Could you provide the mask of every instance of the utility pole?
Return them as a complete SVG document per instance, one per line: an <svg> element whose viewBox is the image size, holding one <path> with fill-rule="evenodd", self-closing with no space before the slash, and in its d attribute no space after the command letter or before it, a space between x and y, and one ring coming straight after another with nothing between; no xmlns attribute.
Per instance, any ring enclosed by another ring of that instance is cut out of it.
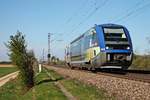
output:
<svg viewBox="0 0 150 100"><path fill-rule="evenodd" d="M51 33L48 33L48 56L47 54L48 60L48 64L50 64L50 60L51 56L50 51L50 43L51 39L50 41L51 35Z"/></svg>
<svg viewBox="0 0 150 100"><path fill-rule="evenodd" d="M49 65L51 61L51 55L52 57L51 52L51 43L54 41L63 41L61 40L51 40L51 35L55 34L53 33L48 33L48 56L47 54L48 61L47 61ZM60 34L60 33L59 32L59 34Z"/></svg>
<svg viewBox="0 0 150 100"><path fill-rule="evenodd" d="M45 61L44 56L45 52L44 54L44 48L43 50L42 56L43 64Z"/></svg>

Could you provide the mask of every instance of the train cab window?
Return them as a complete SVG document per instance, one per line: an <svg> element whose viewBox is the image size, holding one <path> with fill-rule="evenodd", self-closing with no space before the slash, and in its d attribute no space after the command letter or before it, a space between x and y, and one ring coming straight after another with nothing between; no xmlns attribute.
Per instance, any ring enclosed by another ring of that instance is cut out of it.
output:
<svg viewBox="0 0 150 100"><path fill-rule="evenodd" d="M104 28L104 30L103 28L105 41L106 49L126 49L130 46L129 45L128 39L123 28L119 27L121 28L108 27L110 28L106 27L108 28Z"/></svg>
<svg viewBox="0 0 150 100"><path fill-rule="evenodd" d="M128 41L125 33L123 28L104 28L104 31L105 41L117 41L115 40L120 41Z"/></svg>

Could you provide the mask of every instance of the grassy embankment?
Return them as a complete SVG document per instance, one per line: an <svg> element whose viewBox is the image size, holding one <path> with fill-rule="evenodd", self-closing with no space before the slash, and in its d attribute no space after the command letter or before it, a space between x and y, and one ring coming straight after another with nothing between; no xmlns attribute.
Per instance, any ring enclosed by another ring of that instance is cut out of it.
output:
<svg viewBox="0 0 150 100"><path fill-rule="evenodd" d="M131 67L131 69L135 69L144 70L150 70L150 55L134 55L133 61Z"/></svg>
<svg viewBox="0 0 150 100"><path fill-rule="evenodd" d="M15 79L10 81L0 88L0 100L50 100L48 99L57 100L66 100L66 98L62 92L60 91L58 87L56 87L53 81L46 73L44 69L40 74L37 75L35 81L36 85L31 89L28 91L24 88L22 87L23 85L20 78L18 77Z"/></svg>
<svg viewBox="0 0 150 100"><path fill-rule="evenodd" d="M58 81L62 83L63 85L72 95L81 100L91 100L109 99L111 98L106 96L106 92L102 90L99 90L92 86L86 85L78 81L70 79L67 78L67 79L64 78L53 71L52 70L48 70L48 71L55 79L56 80L52 80L48 75L46 72L45 68L41 73L36 76L36 81L35 79L36 84L33 88L28 91L22 88L22 84L20 78L18 77L15 79L10 81L0 88L0 100L8 100L12 99L17 100L46 100L44 99L49 100L67 100L67 99L57 86L56 86L54 82Z"/></svg>
<svg viewBox="0 0 150 100"><path fill-rule="evenodd" d="M105 94L107 94L106 91L97 89L96 87L89 85L87 85L83 83L76 80L75 80L68 78L66 79L60 80L60 83L74 96L78 99L81 100L100 100L111 99L111 97L109 97ZM51 75L55 77L56 81L58 79L62 79L62 77L52 70L49 70Z"/></svg>
<svg viewBox="0 0 150 100"><path fill-rule="evenodd" d="M18 70L17 67L0 67L0 77L2 77L10 73L14 72Z"/></svg>

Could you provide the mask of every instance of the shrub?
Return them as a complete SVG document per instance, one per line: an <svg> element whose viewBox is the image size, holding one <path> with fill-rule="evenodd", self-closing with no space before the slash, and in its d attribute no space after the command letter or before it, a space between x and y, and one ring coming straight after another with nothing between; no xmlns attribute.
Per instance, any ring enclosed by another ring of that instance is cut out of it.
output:
<svg viewBox="0 0 150 100"><path fill-rule="evenodd" d="M27 45L25 40L25 36L24 35L23 36L21 32L17 31L16 35L13 36L12 34L10 37L10 42L9 40L7 44L5 44L9 50L9 54L8 54L12 63L16 65L20 71L20 75L22 80L24 84L25 85L29 88L33 87L34 85L34 73L33 66L35 59L35 57L33 51L27 51Z"/></svg>

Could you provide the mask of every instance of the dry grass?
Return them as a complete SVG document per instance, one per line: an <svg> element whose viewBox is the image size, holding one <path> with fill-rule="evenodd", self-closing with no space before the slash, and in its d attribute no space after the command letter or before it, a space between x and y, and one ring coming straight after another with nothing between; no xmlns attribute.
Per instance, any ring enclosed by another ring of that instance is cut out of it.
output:
<svg viewBox="0 0 150 100"><path fill-rule="evenodd" d="M16 67L14 65L10 64L0 64L0 67Z"/></svg>

